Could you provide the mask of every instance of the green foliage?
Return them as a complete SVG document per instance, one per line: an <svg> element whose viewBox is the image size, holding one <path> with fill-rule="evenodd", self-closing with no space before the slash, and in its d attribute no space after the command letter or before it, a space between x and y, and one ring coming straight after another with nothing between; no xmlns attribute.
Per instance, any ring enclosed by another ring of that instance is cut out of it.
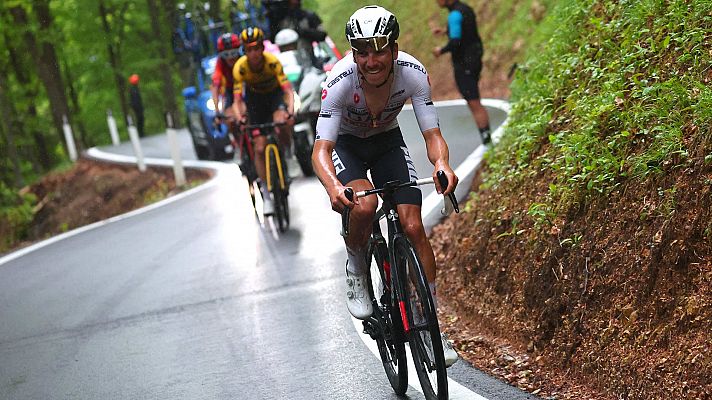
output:
<svg viewBox="0 0 712 400"><path fill-rule="evenodd" d="M410 43L417 43L421 45L419 49L409 48L403 48L404 51L416 54L419 59L427 65L432 58L429 50L438 43L446 41L441 37L435 37L431 32L428 26L428 19L433 18L439 18L444 22L446 14L445 10L441 12L435 0L428 0L419 2L417 7L412 7L413 3L394 0L384 0L377 3L392 12L397 16L401 29L401 37L407 37ZM346 51L349 47L345 39L345 26L348 19L357 9L376 3L370 0L357 0L350 2L338 0L320 0L317 8L313 8L321 17L327 30L339 49Z"/></svg>
<svg viewBox="0 0 712 400"><path fill-rule="evenodd" d="M24 238L30 226L34 216L33 207L37 200L35 196L30 193L26 194L19 194L0 181L0 231L1 235L0 246L0 252L7 250L15 242Z"/></svg>
<svg viewBox="0 0 712 400"><path fill-rule="evenodd" d="M129 0L66 0L49 2L52 24L46 34L41 30L34 3L23 1L7 1L0 3L0 70L5 98L0 100L9 107L10 121L5 122L12 127L13 141L19 160L19 168L9 164L2 171L0 179L7 183L14 181L13 171L17 168L26 182L33 180L67 158L63 148L63 135L54 128L48 96L38 74L40 62L27 45L27 36L33 37L37 44L47 43L53 46L58 58L76 142L80 148L110 144L106 112L111 109L117 121L122 140L128 139L124 118L121 95L128 101L127 77L136 72L141 76L141 92L145 109L147 133L159 132L164 129L164 115L169 101L164 97L162 77L166 74L173 76L175 101L181 105L180 91L186 84L181 82L174 64L170 36L171 26L150 19L146 2ZM27 18L27 23L20 25L13 17L12 7L21 7ZM103 25L99 10L102 3L107 11L108 33ZM154 37L151 24L162 25L164 37ZM6 148L12 143L6 143L3 136L0 158L7 158ZM162 47L169 60L161 60L158 52ZM162 62L174 65L169 71L160 67ZM109 55L109 45L113 48L113 55ZM41 163L42 155L50 159ZM116 72L112 68L112 63L117 66ZM159 1L155 4L172 4ZM43 141L44 154L40 149Z"/></svg>
<svg viewBox="0 0 712 400"><path fill-rule="evenodd" d="M529 213L540 224L552 221L557 215L612 191L626 179L642 179L686 164L697 149L686 146L685 136L696 132L709 136L712 126L712 97L709 72L712 56L709 50L712 39L712 3L704 0L639 1L577 0L559 3L545 20L530 44L526 62L522 65L512 86L513 105L509 125L498 147L487 156L491 169L485 180L485 187L516 183L542 170L550 171L554 179L543 202L531 206ZM709 147L712 141L708 138L703 142Z"/></svg>

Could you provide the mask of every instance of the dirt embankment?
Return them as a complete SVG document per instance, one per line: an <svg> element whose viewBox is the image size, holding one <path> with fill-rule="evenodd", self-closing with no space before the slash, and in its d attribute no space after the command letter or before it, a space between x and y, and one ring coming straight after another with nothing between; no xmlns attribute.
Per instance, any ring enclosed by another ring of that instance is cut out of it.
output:
<svg viewBox="0 0 712 400"><path fill-rule="evenodd" d="M712 166L700 156L687 169L671 169L644 184L631 183L595 203L571 210L546 232L538 235L531 218L526 216L526 209L546 192L550 177L545 171L522 185L493 191L479 189L479 176L472 187L479 197L468 212L452 217L435 229L432 238L440 267L439 282L443 324L466 359L487 371L529 391L562 399L712 399L712 220ZM502 216L489 210L507 209Z"/></svg>
<svg viewBox="0 0 712 400"><path fill-rule="evenodd" d="M23 242L16 244L15 248L82 226L134 210L179 192L185 188L176 188L172 169L165 167L148 167L146 172L141 173L135 166L105 163L81 157L70 170L50 174L22 191L34 193L38 200L35 210L35 215L27 236ZM199 169L186 169L187 188L209 179L212 175L212 171Z"/></svg>

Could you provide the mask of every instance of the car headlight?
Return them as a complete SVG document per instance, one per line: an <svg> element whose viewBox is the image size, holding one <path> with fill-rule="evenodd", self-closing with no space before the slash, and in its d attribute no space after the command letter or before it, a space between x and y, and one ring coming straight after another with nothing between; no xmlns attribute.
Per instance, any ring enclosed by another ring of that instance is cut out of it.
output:
<svg viewBox="0 0 712 400"><path fill-rule="evenodd" d="M212 98L209 98L206 102L206 108L211 111L215 111L215 106L213 101ZM218 104L221 110L222 108L222 100L220 100L219 99Z"/></svg>

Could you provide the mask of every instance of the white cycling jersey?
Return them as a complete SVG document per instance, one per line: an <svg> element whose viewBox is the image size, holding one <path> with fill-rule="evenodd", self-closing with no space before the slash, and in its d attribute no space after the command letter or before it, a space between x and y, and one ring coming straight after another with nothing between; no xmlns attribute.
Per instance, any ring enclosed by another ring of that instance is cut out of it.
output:
<svg viewBox="0 0 712 400"><path fill-rule="evenodd" d="M437 113L431 97L429 77L425 68L416 58L400 50L394 64L394 78L391 88L388 102L380 115L372 116L368 109L358 75L358 70L352 56L348 55L335 64L328 77L322 93L322 103L316 129L316 140L328 140L336 143L338 135L352 135L363 138L369 137L398 127L397 117L407 100L411 99L417 121L422 132L439 126Z"/></svg>

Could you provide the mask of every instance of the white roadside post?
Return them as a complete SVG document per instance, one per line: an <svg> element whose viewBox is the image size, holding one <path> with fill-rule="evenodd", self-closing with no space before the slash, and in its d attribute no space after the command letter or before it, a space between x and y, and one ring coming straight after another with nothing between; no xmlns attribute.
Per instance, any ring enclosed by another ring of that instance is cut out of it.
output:
<svg viewBox="0 0 712 400"><path fill-rule="evenodd" d="M128 116L128 129L129 137L131 141L134 151L136 158L139 171L144 172L146 171L146 167L138 134L137 130L133 123L131 116Z"/></svg>
<svg viewBox="0 0 712 400"><path fill-rule="evenodd" d="M107 111L107 121L113 145L116 146L120 144L120 141L117 127L115 119L112 114L112 112L109 108Z"/></svg>
<svg viewBox="0 0 712 400"><path fill-rule="evenodd" d="M63 128L64 134L69 156L72 162L76 161L78 157L77 151L71 127L68 122L68 119L66 115L63 115Z"/></svg>
<svg viewBox="0 0 712 400"><path fill-rule="evenodd" d="M173 162L173 169L176 187L182 186L186 184L186 178L180 154L180 149L176 131L173 124L173 119L169 111L166 115L167 130L166 131L169 143L170 152Z"/></svg>

